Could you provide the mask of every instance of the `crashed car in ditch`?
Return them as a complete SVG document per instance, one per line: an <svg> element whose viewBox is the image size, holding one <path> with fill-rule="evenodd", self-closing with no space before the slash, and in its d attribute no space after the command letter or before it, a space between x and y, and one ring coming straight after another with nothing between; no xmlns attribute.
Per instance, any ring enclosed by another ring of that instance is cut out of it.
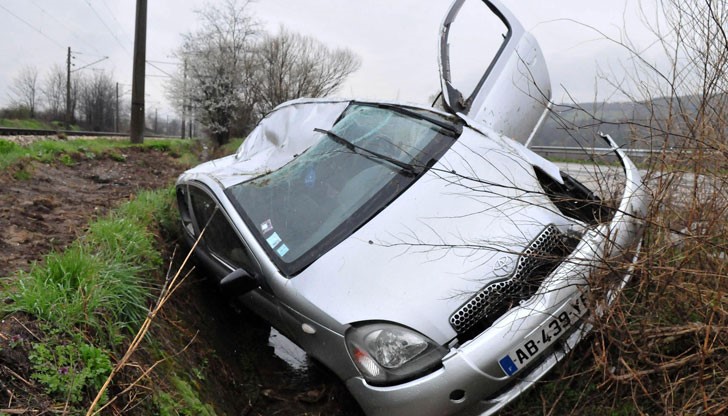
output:
<svg viewBox="0 0 728 416"><path fill-rule="evenodd" d="M493 414L552 368L589 330L588 314L599 313L586 301L591 277L598 271L612 270L607 303L628 279L629 270L604 268L613 259L631 259L639 242L647 198L637 168L609 137L605 137L624 167L624 185L616 204L611 207L575 179L524 146L542 120L550 94L549 77L537 43L496 0L483 1L508 28L498 54L472 93L466 97L450 83L447 32L465 0L456 0L445 19L441 33L440 68L445 111L419 105L336 99L301 99L282 104L265 117L234 154L190 169L177 179L177 198L185 237L225 293L235 297L340 377L367 414Z"/></svg>

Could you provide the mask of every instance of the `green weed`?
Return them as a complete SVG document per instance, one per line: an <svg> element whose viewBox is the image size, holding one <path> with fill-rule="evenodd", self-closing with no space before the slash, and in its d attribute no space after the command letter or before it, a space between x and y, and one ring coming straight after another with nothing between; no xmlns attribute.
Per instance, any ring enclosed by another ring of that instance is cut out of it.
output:
<svg viewBox="0 0 728 416"><path fill-rule="evenodd" d="M31 179L32 175L29 171L23 168L21 168L13 173L13 178L19 181L26 181Z"/></svg>
<svg viewBox="0 0 728 416"><path fill-rule="evenodd" d="M60 344L50 347L44 343L36 343L29 355L29 359L33 368L32 378L41 383L45 388L47 393L55 396L72 404L78 403L84 399L86 394L95 392L102 386L106 378L110 374L112 367L109 355L97 347L78 340L69 343Z"/></svg>
<svg viewBox="0 0 728 416"><path fill-rule="evenodd" d="M171 149L171 145L169 141L153 140L149 140L145 143L144 147L165 152L169 151Z"/></svg>
<svg viewBox="0 0 728 416"><path fill-rule="evenodd" d="M20 146L15 143L2 139L0 139L0 155L10 154L10 153L19 151L20 150Z"/></svg>
<svg viewBox="0 0 728 416"><path fill-rule="evenodd" d="M193 388L188 382L174 375L171 380L175 388L175 394L163 392L158 394L155 398L155 403L158 409L158 415L163 416L215 416L216 413L213 407L202 402Z"/></svg>
<svg viewBox="0 0 728 416"><path fill-rule="evenodd" d="M72 166L76 163L75 162L72 157L68 154L64 154L66 153L62 154L61 155L58 160L63 164L66 166Z"/></svg>
<svg viewBox="0 0 728 416"><path fill-rule="evenodd" d="M115 149L114 149L112 150L111 150L106 153L109 158L115 161L120 162L125 162L127 158L124 154L120 152Z"/></svg>

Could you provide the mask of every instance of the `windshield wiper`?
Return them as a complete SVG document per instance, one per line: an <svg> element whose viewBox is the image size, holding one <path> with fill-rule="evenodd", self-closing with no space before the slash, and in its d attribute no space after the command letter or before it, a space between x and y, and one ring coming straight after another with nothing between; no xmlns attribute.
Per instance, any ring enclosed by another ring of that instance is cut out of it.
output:
<svg viewBox="0 0 728 416"><path fill-rule="evenodd" d="M399 168L403 171L412 176L416 176L421 173L421 169L412 164L406 163L396 159L357 145L332 131L319 128L314 128L315 133L316 132L322 133L329 137L336 142L342 145L355 153L359 153L356 151L362 151L367 153L377 159L385 161ZM369 156L363 155L363 156L367 157Z"/></svg>

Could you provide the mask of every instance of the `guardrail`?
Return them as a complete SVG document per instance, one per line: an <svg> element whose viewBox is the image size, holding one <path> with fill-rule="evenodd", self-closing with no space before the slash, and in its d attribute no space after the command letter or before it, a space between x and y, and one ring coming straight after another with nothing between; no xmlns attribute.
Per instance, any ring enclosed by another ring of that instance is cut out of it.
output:
<svg viewBox="0 0 728 416"><path fill-rule="evenodd" d="M595 148L579 147L543 146L531 146L530 149L542 156L554 158L582 160L589 160L593 158L609 159L616 158L611 148L602 147ZM664 150L642 149L634 149L624 148L623 150L629 157L635 161L643 161L651 156L661 154Z"/></svg>

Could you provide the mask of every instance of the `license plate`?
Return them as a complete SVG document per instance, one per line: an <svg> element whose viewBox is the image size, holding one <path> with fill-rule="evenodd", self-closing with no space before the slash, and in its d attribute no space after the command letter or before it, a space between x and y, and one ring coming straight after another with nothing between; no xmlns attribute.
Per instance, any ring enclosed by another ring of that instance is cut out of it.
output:
<svg viewBox="0 0 728 416"><path fill-rule="evenodd" d="M513 349L509 353L499 360L499 365L508 376L512 376L525 367L541 352L545 350L568 331L571 327L577 324L582 316L587 312L584 295L580 294L567 301L556 313L535 331L525 338Z"/></svg>

